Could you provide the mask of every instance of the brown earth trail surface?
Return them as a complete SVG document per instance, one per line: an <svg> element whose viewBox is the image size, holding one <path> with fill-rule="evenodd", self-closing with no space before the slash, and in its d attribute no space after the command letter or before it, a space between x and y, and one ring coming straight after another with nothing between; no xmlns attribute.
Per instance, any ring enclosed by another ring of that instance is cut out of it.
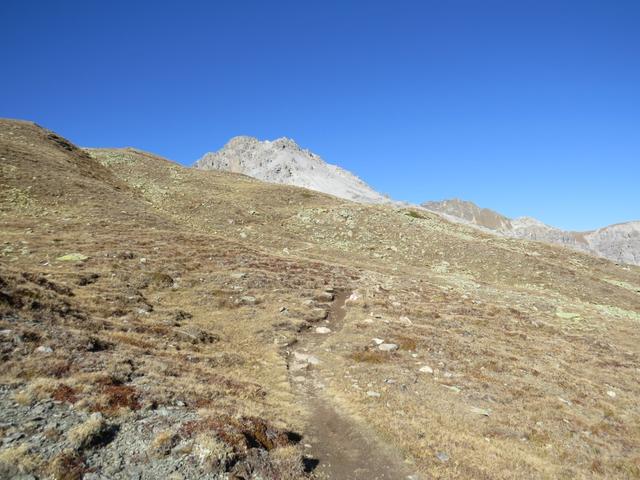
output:
<svg viewBox="0 0 640 480"><path fill-rule="evenodd" d="M340 409L324 391L325 378L332 376L333 366L331 350L323 348L326 335L335 332L339 332L347 312L346 301L349 296L349 292L341 291L336 294L329 309L327 318L317 329L329 329L316 331L316 335L305 335L295 346L296 350L289 365L293 383L299 385L300 398L310 411L305 428L305 446L309 448L311 456L310 462L318 462L314 474L319 478L353 480L390 480L410 478L417 479L418 475L410 475L411 470L404 462L397 451L382 443L377 437L375 431L367 426L364 421L356 419Z"/></svg>
<svg viewBox="0 0 640 480"><path fill-rule="evenodd" d="M254 479L343 478L542 479L640 478L640 270L549 245L488 235L465 225L449 223L435 214L387 205L361 205L296 187L268 184L237 174L189 169L137 149L83 149L29 122L0 120L0 478L141 479L169 478Z"/></svg>

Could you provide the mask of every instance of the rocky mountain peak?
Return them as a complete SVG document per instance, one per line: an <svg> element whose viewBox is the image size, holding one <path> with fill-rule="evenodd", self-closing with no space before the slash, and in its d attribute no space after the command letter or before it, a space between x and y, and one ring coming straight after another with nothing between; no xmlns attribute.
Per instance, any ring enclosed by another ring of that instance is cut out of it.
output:
<svg viewBox="0 0 640 480"><path fill-rule="evenodd" d="M272 183L292 185L307 188L350 200L366 203L386 203L387 199L353 174L335 165L326 163L321 157L308 150L301 147L292 139L283 137L270 141L261 141L253 137L242 136L232 138L224 147L216 152L205 153L195 164L195 168L229 171L243 174Z"/></svg>

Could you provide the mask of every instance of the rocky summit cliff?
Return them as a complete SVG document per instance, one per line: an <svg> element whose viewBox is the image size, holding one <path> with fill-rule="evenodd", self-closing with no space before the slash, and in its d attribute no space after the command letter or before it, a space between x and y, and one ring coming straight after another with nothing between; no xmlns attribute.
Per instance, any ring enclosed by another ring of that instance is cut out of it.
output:
<svg viewBox="0 0 640 480"><path fill-rule="evenodd" d="M291 185L307 188L350 200L366 203L383 203L388 202L387 198L373 189L360 179L348 171L334 165L326 163L320 156L300 147L292 139L282 138L272 141L261 141L249 136L233 137L220 151L207 153L195 163L195 167L200 169L229 171L243 174L272 183Z"/></svg>
<svg viewBox="0 0 640 480"><path fill-rule="evenodd" d="M558 244L600 256L621 263L640 265L640 220L607 226L596 230L584 232L568 231L547 225L536 219L529 217L522 217L511 219L492 210L480 207L472 202L456 199L426 202L421 205L429 210L443 215L451 220L473 225L509 236Z"/></svg>

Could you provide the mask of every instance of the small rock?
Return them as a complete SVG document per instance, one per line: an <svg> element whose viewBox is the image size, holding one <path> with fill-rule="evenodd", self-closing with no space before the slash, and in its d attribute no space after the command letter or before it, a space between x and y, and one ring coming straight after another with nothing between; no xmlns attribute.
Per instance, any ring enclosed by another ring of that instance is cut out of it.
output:
<svg viewBox="0 0 640 480"><path fill-rule="evenodd" d="M378 350L386 352L390 352L398 350L398 345L391 343L383 343L379 345L378 346Z"/></svg>
<svg viewBox="0 0 640 480"><path fill-rule="evenodd" d="M175 338L178 340L188 342L194 344L205 343L213 343L220 340L220 336L202 329L194 325L190 325L175 331Z"/></svg>
<svg viewBox="0 0 640 480"><path fill-rule="evenodd" d="M305 362L301 362L295 361L296 362L292 362L289 366L289 370L292 372L297 372L301 371L306 370L309 368L309 364Z"/></svg>
<svg viewBox="0 0 640 480"><path fill-rule="evenodd" d="M610 390L606 392L609 397L614 398L616 397L616 392L612 390Z"/></svg>
<svg viewBox="0 0 640 480"><path fill-rule="evenodd" d="M367 396L369 397L378 398L382 395L380 393L373 391L367 391Z"/></svg>
<svg viewBox="0 0 640 480"><path fill-rule="evenodd" d="M294 358L299 361L308 363L309 364L313 365L317 365L321 363L319 359L316 357L312 355L299 352L294 352Z"/></svg>
<svg viewBox="0 0 640 480"><path fill-rule="evenodd" d="M247 274L243 272L235 272L231 274L231 277L234 279L243 279L247 277Z"/></svg>
<svg viewBox="0 0 640 480"><path fill-rule="evenodd" d="M325 292L318 293L315 297L316 300L320 301L329 302L334 300L334 293L330 292L325 291Z"/></svg>
<svg viewBox="0 0 640 480"><path fill-rule="evenodd" d="M240 303L241 303L244 305L255 305L257 304L257 300L255 297L251 296L242 296L240 299Z"/></svg>
<svg viewBox="0 0 640 480"><path fill-rule="evenodd" d="M480 415L485 416L489 416L491 412L488 410L477 407L471 407L471 412Z"/></svg>
<svg viewBox="0 0 640 480"><path fill-rule="evenodd" d="M18 440L19 440L25 436L24 433L20 432L14 432L3 437L2 441L5 445L6 444L14 442Z"/></svg>
<svg viewBox="0 0 640 480"><path fill-rule="evenodd" d="M331 329L326 327L318 327L315 329L316 333L322 334L326 334L331 333Z"/></svg>
<svg viewBox="0 0 640 480"><path fill-rule="evenodd" d="M360 299L360 295L356 292L352 292L352 293L348 298L346 301L346 302L351 303L356 302Z"/></svg>
<svg viewBox="0 0 640 480"><path fill-rule="evenodd" d="M379 338L374 338L372 339L373 341L376 345L380 345L384 343L384 340Z"/></svg>
<svg viewBox="0 0 640 480"><path fill-rule="evenodd" d="M409 326L413 324L411 320L407 317L405 316L401 316L399 320L401 320L399 321L405 325Z"/></svg>
<svg viewBox="0 0 640 480"><path fill-rule="evenodd" d="M433 374L433 370L430 366L426 366L426 365L419 369L420 372L425 373Z"/></svg>
<svg viewBox="0 0 640 480"><path fill-rule="evenodd" d="M35 349L35 352L40 353L52 353L53 351L53 349L51 347L47 346L40 346Z"/></svg>
<svg viewBox="0 0 640 480"><path fill-rule="evenodd" d="M437 458L442 462L447 462L449 459L450 458L448 454L444 452L438 452L436 455Z"/></svg>
<svg viewBox="0 0 640 480"><path fill-rule="evenodd" d="M569 320L574 319L578 319L580 318L580 314L572 312L567 312L560 309L559 308L556 312L556 316L562 319L565 319Z"/></svg>
<svg viewBox="0 0 640 480"><path fill-rule="evenodd" d="M84 261L88 259L89 257L83 254L79 253L71 253L63 255L57 258L58 261Z"/></svg>
<svg viewBox="0 0 640 480"><path fill-rule="evenodd" d="M314 322L326 319L328 316L328 311L324 309L320 308L314 308L307 314L305 318L309 321Z"/></svg>

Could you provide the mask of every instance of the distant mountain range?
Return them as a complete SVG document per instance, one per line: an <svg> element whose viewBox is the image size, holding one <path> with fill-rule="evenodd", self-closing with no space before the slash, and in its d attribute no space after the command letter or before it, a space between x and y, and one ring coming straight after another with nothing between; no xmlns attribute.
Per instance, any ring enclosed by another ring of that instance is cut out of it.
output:
<svg viewBox="0 0 640 480"><path fill-rule="evenodd" d="M220 151L207 153L195 163L195 168L227 171L244 174L268 182L303 187L361 203L397 203L376 191L352 173L335 165L326 163L320 156L300 147L292 139L282 138L272 141L262 141L246 135L232 138ZM480 207L471 202L457 199L425 202L421 207L455 222L468 224L486 231L502 235L558 244L622 263L640 265L640 221L635 221L603 227L597 230L586 232L565 231L545 224L537 219L526 217L512 219L492 210Z"/></svg>
<svg viewBox="0 0 640 480"><path fill-rule="evenodd" d="M567 231L547 225L536 219L529 217L509 218L490 209L482 208L471 202L458 199L425 202L421 205L429 211L441 214L450 220L466 223L508 236L558 244L566 246L613 260L617 262L640 265L640 220L607 226L596 230L584 232Z"/></svg>

